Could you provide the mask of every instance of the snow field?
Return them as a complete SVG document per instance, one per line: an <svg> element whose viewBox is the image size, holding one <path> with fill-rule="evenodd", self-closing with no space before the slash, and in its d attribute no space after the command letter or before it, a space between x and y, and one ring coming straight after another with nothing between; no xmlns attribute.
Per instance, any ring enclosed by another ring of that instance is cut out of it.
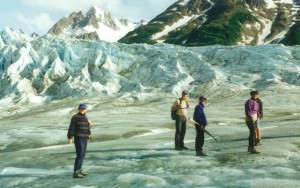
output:
<svg viewBox="0 0 300 188"><path fill-rule="evenodd" d="M233 97L226 97L221 100L208 97L208 103L206 109L209 124L207 128L212 134L218 138L219 142L210 139L207 135L204 149L208 156L204 157L196 157L194 149L195 129L189 124L185 140L190 150L184 151L174 151L174 123L170 118L169 110L163 110L168 108L173 102L172 98L159 100L155 102L115 107L109 107L109 104L97 105L97 97L90 100L92 108L88 111L88 117L93 123L92 131L94 138L90 140L86 157L84 163L84 168L90 175L79 181L72 179L72 171L75 154L73 145L67 145L66 133L69 119L74 111L72 103L60 103L60 109L51 109L51 105L43 111L24 116L20 115L14 116L13 128L4 131L8 133L16 128L26 136L28 128L34 129L40 125L41 120L47 117L48 124L43 124L46 134L41 137L34 135L28 137L40 144L35 145L28 141L25 136L18 138L21 143L14 144L14 149L9 149L13 144L4 139L0 143L7 143L7 148L1 151L0 173L1 181L0 186L13 187L19 186L32 187L54 187L58 186L71 187L170 187L174 186L193 187L201 186L208 187L271 187L275 186L280 187L287 185L291 187L297 187L299 183L299 175L300 167L298 162L300 158L299 148L300 144L299 139L299 114L296 113L299 109L297 100L292 109L285 99L276 101L270 99L282 99L284 95L292 99L296 97L297 88L285 91L279 91L271 96L269 91L261 91L261 97L265 105L265 116L261 124L263 137L262 145L257 147L262 153L258 155L247 154L248 130L243 120L243 102L249 98L247 93ZM56 120L55 111L62 113L63 124L55 124ZM197 100L191 98L192 108L188 110L191 117ZM45 143L44 140L50 139L55 133L56 143ZM17 121L26 120L31 119L30 124L18 124ZM7 120L1 119L1 124ZM59 132L52 132L57 128ZM228 103L232 105L228 109ZM8 138L14 138L13 134Z"/></svg>

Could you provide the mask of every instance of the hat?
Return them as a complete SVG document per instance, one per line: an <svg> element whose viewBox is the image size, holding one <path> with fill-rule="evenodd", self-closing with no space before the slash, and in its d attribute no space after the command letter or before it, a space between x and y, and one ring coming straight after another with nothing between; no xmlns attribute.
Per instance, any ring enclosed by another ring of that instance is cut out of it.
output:
<svg viewBox="0 0 300 188"><path fill-rule="evenodd" d="M183 89L182 94L186 94L187 96L188 93L185 89L184 91Z"/></svg>
<svg viewBox="0 0 300 188"><path fill-rule="evenodd" d="M199 99L200 100L204 100L202 99L207 100L204 96L200 96Z"/></svg>
<svg viewBox="0 0 300 188"><path fill-rule="evenodd" d="M86 109L88 107L84 104L79 104L78 110L79 109Z"/></svg>
<svg viewBox="0 0 300 188"><path fill-rule="evenodd" d="M250 92L250 95L254 95L257 94L258 96L258 91L256 90L254 90Z"/></svg>

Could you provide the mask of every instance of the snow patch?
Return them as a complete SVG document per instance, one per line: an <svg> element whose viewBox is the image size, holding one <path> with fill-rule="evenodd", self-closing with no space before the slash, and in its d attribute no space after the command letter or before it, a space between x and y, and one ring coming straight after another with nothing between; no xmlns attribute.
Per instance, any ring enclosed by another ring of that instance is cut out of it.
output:
<svg viewBox="0 0 300 188"><path fill-rule="evenodd" d="M189 3L190 0L181 0L178 4L178 5L185 6Z"/></svg>
<svg viewBox="0 0 300 188"><path fill-rule="evenodd" d="M155 135L167 133L172 131L174 130L168 129L164 128L166 129L154 129L152 130L148 133L146 133L141 135L133 136L136 137L141 137Z"/></svg>
<svg viewBox="0 0 300 188"><path fill-rule="evenodd" d="M152 38L154 40L156 40L166 35L170 32L177 29L178 28L184 25L190 21L190 20L194 18L194 16L184 16L184 17L173 24L174 25L169 26L165 26L164 30L160 32L153 35Z"/></svg>
<svg viewBox="0 0 300 188"><path fill-rule="evenodd" d="M263 0L267 3L267 7L265 8L270 9L277 8L277 6L274 2L273 0Z"/></svg>
<svg viewBox="0 0 300 188"><path fill-rule="evenodd" d="M68 170L56 169L49 169L51 170L43 169L25 168L9 167L5 167L0 173L0 175L29 175L42 176L55 175L62 174L68 172Z"/></svg>
<svg viewBox="0 0 300 188"><path fill-rule="evenodd" d="M134 185L150 187L165 186L167 185L167 181L159 177L147 175L134 173L126 173L128 174L123 174L117 177L117 181L122 184L125 184L126 186L134 184Z"/></svg>
<svg viewBox="0 0 300 188"><path fill-rule="evenodd" d="M265 40L267 36L271 33L271 30L273 23L272 21L265 19L260 19L261 21L265 26L263 30L259 36L258 37L258 43L256 44L260 45L265 43Z"/></svg>

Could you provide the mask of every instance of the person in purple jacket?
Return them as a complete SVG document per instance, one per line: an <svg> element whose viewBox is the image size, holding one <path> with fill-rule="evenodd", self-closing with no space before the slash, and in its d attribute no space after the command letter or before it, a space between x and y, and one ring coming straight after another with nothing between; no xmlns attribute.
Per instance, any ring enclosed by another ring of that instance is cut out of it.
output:
<svg viewBox="0 0 300 188"><path fill-rule="evenodd" d="M258 95L258 91L251 91L250 93L251 97L250 99L246 101L245 106L246 123L248 127L250 132L249 136L249 140L248 151L249 152L252 154L259 154L260 152L256 150L255 146L256 130L258 118L260 118L260 110L259 105L257 101Z"/></svg>
<svg viewBox="0 0 300 188"><path fill-rule="evenodd" d="M204 144L204 130L207 124L207 121L206 116L204 110L205 104L207 99L203 96L200 96L199 99L199 103L195 108L193 116L194 121L195 121L200 125L195 125L195 128L197 133L195 141L195 144L196 156L206 156L206 154L204 153L202 148Z"/></svg>

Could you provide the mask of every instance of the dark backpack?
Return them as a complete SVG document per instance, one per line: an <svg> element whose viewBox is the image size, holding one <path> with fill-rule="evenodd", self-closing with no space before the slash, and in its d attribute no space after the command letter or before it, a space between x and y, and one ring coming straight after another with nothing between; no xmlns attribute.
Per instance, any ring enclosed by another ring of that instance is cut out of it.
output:
<svg viewBox="0 0 300 188"><path fill-rule="evenodd" d="M171 116L172 120L176 120L177 118L177 111L175 110L176 111L171 111Z"/></svg>
<svg viewBox="0 0 300 188"><path fill-rule="evenodd" d="M178 118L177 111L178 110L172 111L171 109L171 118L172 120L176 120ZM181 101L181 98L179 98L181 104L182 99Z"/></svg>

